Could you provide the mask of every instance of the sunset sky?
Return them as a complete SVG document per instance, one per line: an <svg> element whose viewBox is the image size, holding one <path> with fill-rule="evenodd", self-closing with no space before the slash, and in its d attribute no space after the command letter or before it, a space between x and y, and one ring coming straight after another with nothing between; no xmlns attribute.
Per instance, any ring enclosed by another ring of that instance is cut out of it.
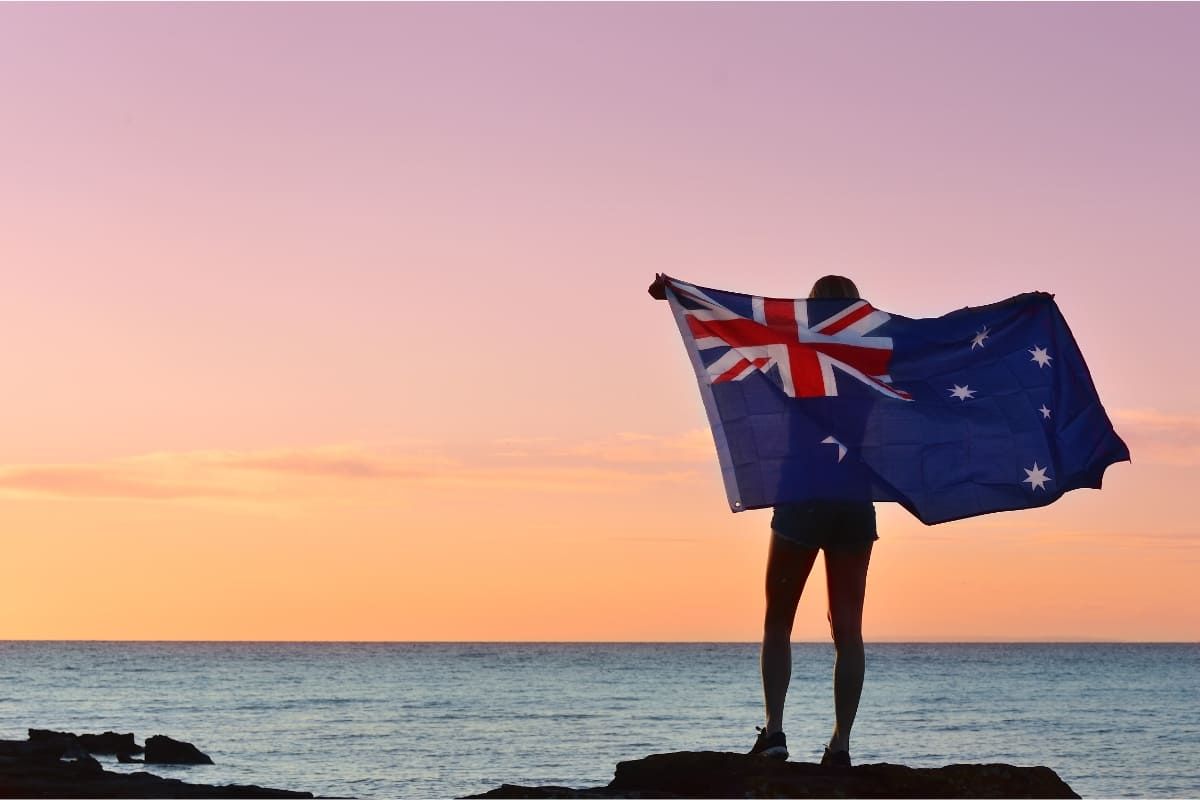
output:
<svg viewBox="0 0 1200 800"><path fill-rule="evenodd" d="M926 527L895 504L881 504L864 621L867 640L1199 640L1200 375L1191 325L1200 291L1200 5L463 4L0 5L0 312L7 343L0 379L0 639L557 640L753 641L760 635L770 511L730 514L694 376L668 308L645 294L655 271L707 286L775 296L802 296L820 274L847 273L876 307L923 318L1037 289L1055 293L1133 461L1109 468L1103 491L1074 491L1052 506ZM827 638L823 575L819 562L797 616L795 640Z"/></svg>

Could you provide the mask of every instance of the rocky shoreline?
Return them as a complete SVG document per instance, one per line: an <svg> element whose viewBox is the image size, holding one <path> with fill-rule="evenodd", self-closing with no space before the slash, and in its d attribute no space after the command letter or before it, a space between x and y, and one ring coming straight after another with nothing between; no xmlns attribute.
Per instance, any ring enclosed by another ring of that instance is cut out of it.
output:
<svg viewBox="0 0 1200 800"><path fill-rule="evenodd" d="M213 760L190 743L163 736L151 736L144 747L136 743L133 733L78 734L30 728L28 740L0 740L0 798L313 798L312 793L236 784L220 786L190 783L145 772L121 773L104 770L94 754L116 755L122 763L211 764Z"/></svg>
<svg viewBox="0 0 1200 800"><path fill-rule="evenodd" d="M915 768L891 764L869 764L843 769L823 768L816 764L780 761L734 753L712 752L674 752L618 763L614 778L607 786L578 789L554 786L522 786L509 784L468 798L898 798L1079 798L1053 770L1045 766L1023 767L1004 764L956 764L938 768Z"/></svg>
<svg viewBox="0 0 1200 800"><path fill-rule="evenodd" d="M507 785L468 798L1079 798L1053 770L1043 766L1023 767L1004 764L957 764L936 768L915 768L885 763L833 769L809 763L786 762L734 753L704 751L666 753L618 763L613 780L607 786L584 788ZM213 760L193 745L164 736L151 736L144 747L136 743L133 733L86 734L30 729L28 740L0 740L0 798L314 798L313 793L239 784L215 785L192 783L142 772L127 774L104 770L94 754L115 755L120 762L210 764Z"/></svg>

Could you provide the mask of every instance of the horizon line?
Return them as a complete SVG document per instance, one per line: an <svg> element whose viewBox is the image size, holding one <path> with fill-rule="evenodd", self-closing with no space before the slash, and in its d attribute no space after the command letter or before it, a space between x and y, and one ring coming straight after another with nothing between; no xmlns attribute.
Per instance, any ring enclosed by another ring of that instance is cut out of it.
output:
<svg viewBox="0 0 1200 800"><path fill-rule="evenodd" d="M654 645L671 644L733 644L760 645L760 640L485 640L389 640L345 640L333 639L311 640L289 639L0 639L0 643L94 643L167 644L446 644L469 645L557 645L638 644ZM1176 644L1194 645L1200 644L1199 640L1169 639L1147 640L1085 638L1051 638L1028 639L925 639L889 638L865 640L865 644ZM793 639L792 644L833 644L830 639Z"/></svg>

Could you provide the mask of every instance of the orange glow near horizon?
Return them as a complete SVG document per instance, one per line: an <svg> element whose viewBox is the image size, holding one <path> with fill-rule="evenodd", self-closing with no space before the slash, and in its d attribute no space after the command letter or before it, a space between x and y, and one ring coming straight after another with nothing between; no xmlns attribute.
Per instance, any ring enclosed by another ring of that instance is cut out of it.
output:
<svg viewBox="0 0 1200 800"><path fill-rule="evenodd" d="M673 439L625 436L606 443L501 442L483 452L451 456L382 454L344 446L301 452L189 453L0 473L6 497L0 521L11 536L1 584L15 615L7 620L3 638L410 641L752 641L758 636L769 514L762 511L731 515L719 505L720 486L695 432ZM926 528L894 504L879 505L881 539L873 556L865 629L871 640L1187 640L1200 594L1189 579L1196 552L1191 541L1173 536L1153 514L1122 514L1121 486L1130 491L1130 474L1109 473L1117 491L1078 492L1039 512L1007 513ZM824 574L818 560L797 616L796 640L824 639Z"/></svg>

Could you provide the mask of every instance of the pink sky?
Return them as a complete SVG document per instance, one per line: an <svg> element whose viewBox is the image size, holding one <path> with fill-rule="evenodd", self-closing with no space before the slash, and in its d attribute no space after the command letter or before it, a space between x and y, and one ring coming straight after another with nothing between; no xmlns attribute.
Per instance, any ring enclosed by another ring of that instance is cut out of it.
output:
<svg viewBox="0 0 1200 800"><path fill-rule="evenodd" d="M1191 497L1200 481L1200 377L1191 348L1200 208L1200 9L1193 5L989 4L483 4L456 4L0 5L0 263L9 360L1 374L0 522L10 554L0 561L1 638L442 639L753 639L759 634L768 513L728 514L694 378L667 309L644 294L655 271L710 286L778 296L800 295L825 272L850 274L874 305L905 316L932 316L1035 289L1055 292L1134 462L1111 468L1103 492L1076 492L1051 507L925 528L896 507L883 507L868 599L867 638L1077 638L1198 640L1200 546ZM796 638L824 637L820 579L801 606Z"/></svg>

